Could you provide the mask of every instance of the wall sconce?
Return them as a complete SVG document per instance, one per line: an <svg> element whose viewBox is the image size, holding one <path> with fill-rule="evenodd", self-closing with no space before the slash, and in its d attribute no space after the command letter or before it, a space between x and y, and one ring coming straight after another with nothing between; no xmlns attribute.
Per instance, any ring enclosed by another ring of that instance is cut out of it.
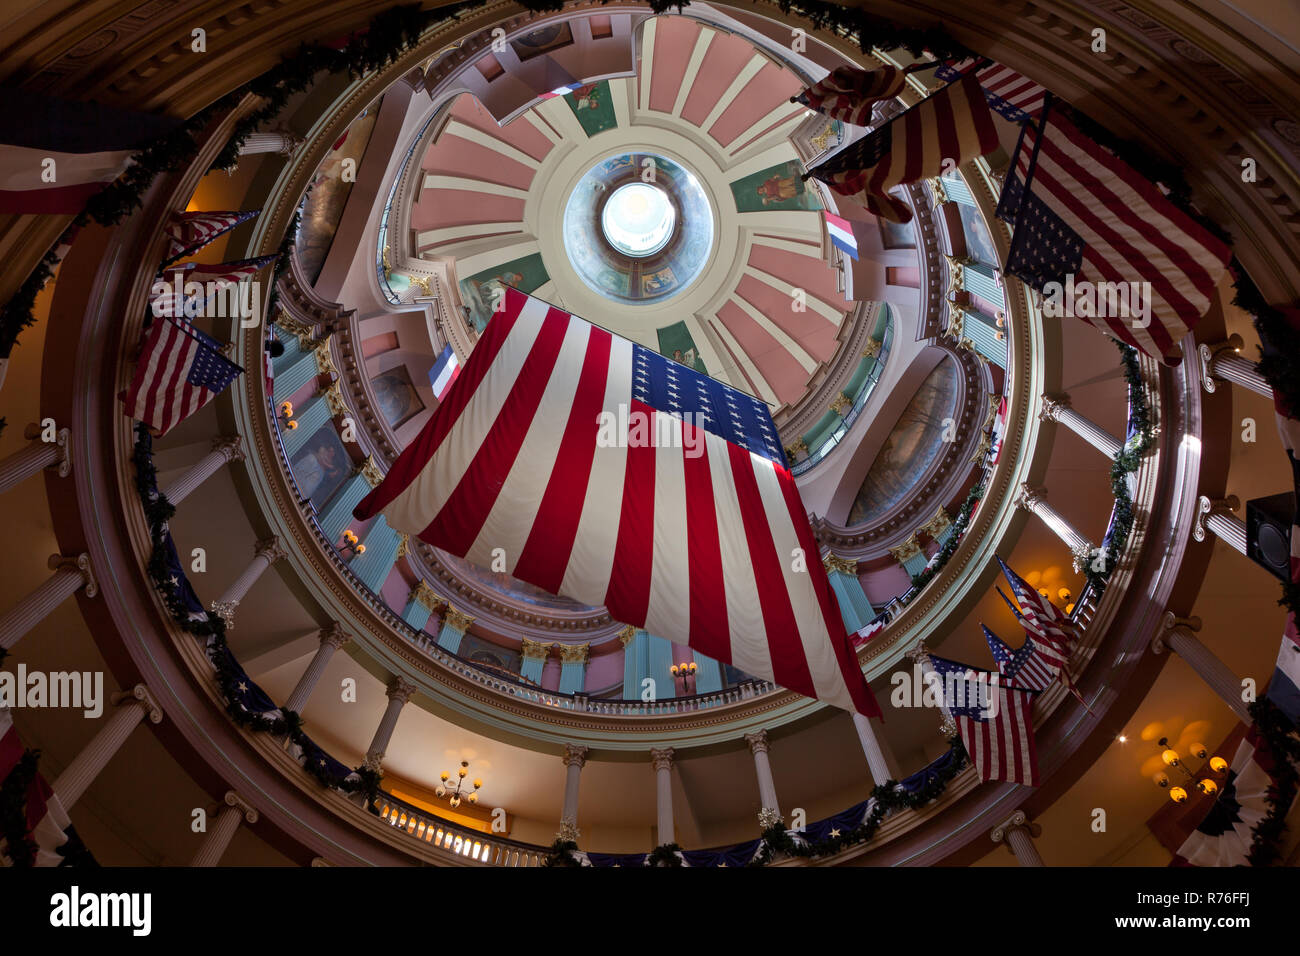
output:
<svg viewBox="0 0 1300 956"><path fill-rule="evenodd" d="M1228 769L1228 761L1216 755L1210 758L1207 764L1200 771L1194 772L1188 768L1180 754L1169 746L1168 737L1161 737L1157 744L1162 748L1161 758L1167 767L1180 771L1186 782L1191 783L1197 791L1207 796L1214 796L1219 791L1219 784L1209 776L1198 778L1198 774L1208 769L1211 774L1221 774ZM1153 782L1162 789L1167 789L1170 797L1175 803L1185 803L1189 796L1188 789L1180 785L1171 785L1170 776L1164 772L1158 772L1153 777ZM1190 748L1191 755L1197 759L1204 760L1210 753L1203 743L1193 743Z"/></svg>
<svg viewBox="0 0 1300 956"><path fill-rule="evenodd" d="M286 400L279 405L279 417L285 430L291 431L298 429L298 422L293 420L294 412L294 407L290 401Z"/></svg>
<svg viewBox="0 0 1300 956"><path fill-rule="evenodd" d="M339 549L342 554L360 555L365 553L366 549L366 545L359 543L358 536L350 529L343 531L343 545Z"/></svg>
<svg viewBox="0 0 1300 956"><path fill-rule="evenodd" d="M682 664L674 664L670 666L670 672L674 679L680 678L683 693L695 693L695 675L698 669L698 665L694 661Z"/></svg>

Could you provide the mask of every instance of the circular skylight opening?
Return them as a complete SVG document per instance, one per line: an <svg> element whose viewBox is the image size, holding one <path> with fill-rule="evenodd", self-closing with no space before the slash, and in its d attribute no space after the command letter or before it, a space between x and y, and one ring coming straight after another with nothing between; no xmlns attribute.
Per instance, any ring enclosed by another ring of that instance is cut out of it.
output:
<svg viewBox="0 0 1300 956"><path fill-rule="evenodd" d="M675 207L665 192L656 186L645 182L634 182L619 186L608 198L601 214L601 226L606 240L618 251L630 257L641 258L655 254L663 248L672 237L677 215Z"/></svg>

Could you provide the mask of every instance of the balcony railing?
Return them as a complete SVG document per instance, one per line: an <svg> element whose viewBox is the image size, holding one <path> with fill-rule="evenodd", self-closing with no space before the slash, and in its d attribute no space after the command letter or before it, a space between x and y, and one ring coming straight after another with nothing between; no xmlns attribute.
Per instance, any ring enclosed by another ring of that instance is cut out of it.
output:
<svg viewBox="0 0 1300 956"><path fill-rule="evenodd" d="M382 791L376 803L380 818L395 829L403 831L415 839L482 865L513 867L541 867L547 852L545 848L509 840L456 825Z"/></svg>

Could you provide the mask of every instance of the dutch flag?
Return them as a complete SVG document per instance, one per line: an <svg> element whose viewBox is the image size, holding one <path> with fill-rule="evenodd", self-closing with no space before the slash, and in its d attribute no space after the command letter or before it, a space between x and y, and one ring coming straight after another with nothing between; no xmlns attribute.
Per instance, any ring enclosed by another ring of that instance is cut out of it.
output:
<svg viewBox="0 0 1300 956"><path fill-rule="evenodd" d="M858 248L852 227L849 221L828 211L824 211L827 227L832 243L855 261L858 259Z"/></svg>
<svg viewBox="0 0 1300 956"><path fill-rule="evenodd" d="M439 402L443 401L460 371L460 366L456 356L451 346L447 345L429 372L429 377L432 388Z"/></svg>

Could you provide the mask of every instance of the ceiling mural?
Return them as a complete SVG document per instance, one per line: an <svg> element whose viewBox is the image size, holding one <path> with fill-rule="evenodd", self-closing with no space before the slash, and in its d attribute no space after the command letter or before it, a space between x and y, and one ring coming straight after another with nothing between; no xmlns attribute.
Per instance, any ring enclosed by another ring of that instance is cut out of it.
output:
<svg viewBox="0 0 1300 956"><path fill-rule="evenodd" d="M355 174L348 176L341 175L348 162L354 172L360 165L373 130L378 111L373 106L355 120L319 166L303 208L302 217L295 248L306 276L313 282L319 277L355 181Z"/></svg>
<svg viewBox="0 0 1300 956"><path fill-rule="evenodd" d="M563 96L588 136L593 136L618 125L609 80L581 86Z"/></svg>
<svg viewBox="0 0 1300 956"><path fill-rule="evenodd" d="M498 303L504 301L504 291L507 286L529 294L544 285L550 279L540 253L532 253L459 280L462 301L469 310L470 319L477 331L482 332Z"/></svg>
<svg viewBox="0 0 1300 956"><path fill-rule="evenodd" d="M730 183L737 210L741 212L756 212L768 210L818 210L822 208L822 203L802 179L802 168L799 162L791 160L749 175Z"/></svg>

